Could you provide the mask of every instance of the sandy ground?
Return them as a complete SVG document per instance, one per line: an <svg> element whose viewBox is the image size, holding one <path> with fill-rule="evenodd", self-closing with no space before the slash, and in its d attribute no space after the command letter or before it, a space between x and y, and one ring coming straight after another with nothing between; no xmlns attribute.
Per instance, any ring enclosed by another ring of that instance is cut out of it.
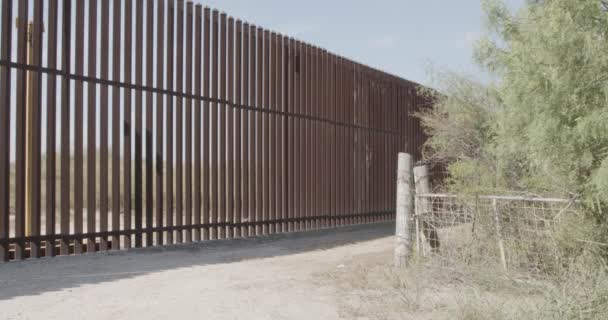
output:
<svg viewBox="0 0 608 320"><path fill-rule="evenodd" d="M135 250L127 252L101 253L89 255L0 264L0 319L7 319L285 319L353 319L353 313L346 309L344 301L348 288L334 281L336 272L348 272L349 267L364 260L391 261L393 241L393 223L281 235L259 238L209 242L197 244ZM364 314L355 318L368 319Z"/></svg>

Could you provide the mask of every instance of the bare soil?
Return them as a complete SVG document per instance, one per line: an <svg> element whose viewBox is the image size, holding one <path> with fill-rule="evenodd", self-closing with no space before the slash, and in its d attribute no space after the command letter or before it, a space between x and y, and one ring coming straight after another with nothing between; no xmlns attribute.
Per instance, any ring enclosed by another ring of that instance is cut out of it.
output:
<svg viewBox="0 0 608 320"><path fill-rule="evenodd" d="M390 267L392 260L394 223L378 224L256 238L217 241L194 244L18 262L0 264L0 319L307 319L484 319L492 315L470 316L464 313L477 309L465 308L468 302L464 301L470 286L462 282L457 273L433 274L421 267L397 272ZM505 299L505 294L483 289L474 289L474 301L493 303L495 296L508 303L531 301L526 294Z"/></svg>
<svg viewBox="0 0 608 320"><path fill-rule="evenodd" d="M220 319L338 319L342 317L340 300L342 292L331 280L318 275L338 268L358 257L388 250L391 245L392 224L373 225L255 238L116 252L0 264L0 319L190 319L197 318Z"/></svg>

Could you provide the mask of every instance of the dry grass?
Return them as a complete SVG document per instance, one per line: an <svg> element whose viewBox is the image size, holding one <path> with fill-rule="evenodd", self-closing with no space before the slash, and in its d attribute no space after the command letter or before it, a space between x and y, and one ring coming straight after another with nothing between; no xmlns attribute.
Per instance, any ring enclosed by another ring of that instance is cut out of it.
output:
<svg viewBox="0 0 608 320"><path fill-rule="evenodd" d="M488 277L484 274L465 267L448 269L441 267L442 261L430 258L414 261L408 269L396 270L385 260L363 259L366 263L357 263L329 272L318 275L319 279L330 280L346 294L341 302L344 318L361 319L535 319L534 315L540 314L539 306L544 302L544 293L551 288L549 283L520 280L509 276L499 277Z"/></svg>
<svg viewBox="0 0 608 320"><path fill-rule="evenodd" d="M435 251L431 249L428 242L422 236L421 251L414 254L409 267L404 269L393 269L391 253L372 259L365 257L354 259L352 264L319 275L319 279L329 280L346 293L341 301L344 318L361 319L530 319L558 319L591 320L608 319L608 268L606 261L608 246L597 243L580 242L575 239L597 239L597 225L585 219L583 215L575 214L542 225L530 224L529 217L539 217L539 208L520 208L518 212L514 206L508 217L501 220L501 228L507 259L507 270L503 270L495 235L496 225L492 216L478 215L474 223L438 224L437 236L441 241L441 247ZM550 208L548 212L560 212L561 208Z"/></svg>

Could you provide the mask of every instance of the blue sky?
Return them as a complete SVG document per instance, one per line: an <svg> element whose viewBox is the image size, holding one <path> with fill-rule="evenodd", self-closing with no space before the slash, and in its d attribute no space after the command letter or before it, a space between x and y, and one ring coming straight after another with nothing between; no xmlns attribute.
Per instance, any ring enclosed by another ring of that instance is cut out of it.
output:
<svg viewBox="0 0 608 320"><path fill-rule="evenodd" d="M472 62L472 45L482 32L484 23L480 0L460 0L456 1L436 0L384 0L372 1L354 0L346 1L340 0L326 1L314 0L296 1L274 0L207 0L204 4L225 11L229 14L294 37L316 44L333 52L402 77L424 84L431 85L427 70L429 65L459 71L483 81L488 79ZM508 5L512 8L517 8L523 4L524 0L507 0Z"/></svg>

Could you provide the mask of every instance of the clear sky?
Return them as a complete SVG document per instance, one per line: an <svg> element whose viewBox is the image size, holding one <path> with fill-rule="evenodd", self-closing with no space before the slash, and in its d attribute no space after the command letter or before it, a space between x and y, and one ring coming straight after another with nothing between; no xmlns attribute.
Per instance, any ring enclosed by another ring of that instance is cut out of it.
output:
<svg viewBox="0 0 608 320"><path fill-rule="evenodd" d="M472 45L482 32L484 23L480 0L364 0L301 0L297 1L275 0L209 0L199 2L224 11L231 15L323 47L338 54L419 83L431 85L427 72L429 64L462 72L483 81L487 78L472 62ZM507 0L508 5L513 8L517 8L523 4L524 0Z"/></svg>

